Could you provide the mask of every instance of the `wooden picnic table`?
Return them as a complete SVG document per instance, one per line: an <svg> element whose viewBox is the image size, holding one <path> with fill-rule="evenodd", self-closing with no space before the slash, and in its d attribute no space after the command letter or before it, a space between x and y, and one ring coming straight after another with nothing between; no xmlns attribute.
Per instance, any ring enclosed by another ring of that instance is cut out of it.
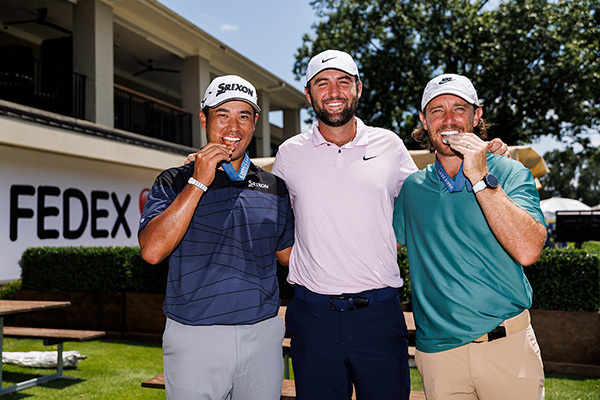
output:
<svg viewBox="0 0 600 400"><path fill-rule="evenodd" d="M2 388L2 376L3 364L0 357L0 395L11 393L47 382L54 379L63 378L62 371L62 342L68 340L86 340L104 335L104 332L62 330L37 328L8 327L4 328L4 316L36 311L46 310L67 307L72 304L68 301L40 301L18 300L0 300L0 355L2 354L3 348L3 341L4 335L8 336L38 338L44 339L48 343L58 344L57 359L57 372L52 374L45 375Z"/></svg>
<svg viewBox="0 0 600 400"><path fill-rule="evenodd" d="M67 307L72 304L68 301L41 301L19 300L0 300L0 319L2 316L35 311L58 308Z"/></svg>

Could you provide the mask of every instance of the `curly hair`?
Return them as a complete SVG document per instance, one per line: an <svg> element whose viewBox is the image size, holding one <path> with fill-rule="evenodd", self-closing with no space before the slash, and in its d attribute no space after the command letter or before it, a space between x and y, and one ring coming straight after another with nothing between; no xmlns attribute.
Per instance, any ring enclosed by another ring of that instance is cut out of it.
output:
<svg viewBox="0 0 600 400"><path fill-rule="evenodd" d="M420 144L422 148L427 149L431 152L435 152L435 149L429 137L429 133L422 124L420 124L412 131L411 136L416 142ZM483 140L487 140L487 132L490 126L483 118L480 118L478 124L473 128L474 134Z"/></svg>

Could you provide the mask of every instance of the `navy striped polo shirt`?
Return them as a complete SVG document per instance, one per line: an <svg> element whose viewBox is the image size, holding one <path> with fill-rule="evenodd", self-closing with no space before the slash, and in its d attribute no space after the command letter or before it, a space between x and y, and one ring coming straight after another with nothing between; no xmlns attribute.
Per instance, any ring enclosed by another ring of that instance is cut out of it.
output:
<svg viewBox="0 0 600 400"><path fill-rule="evenodd" d="M275 252L293 245L294 220L287 188L282 179L251 164L245 179L239 182L231 181L224 171L217 170L215 179L201 199L186 234L169 258L169 270L163 311L167 317L187 325L229 325L252 324L277 315L280 303ZM140 222L140 231L154 217L165 211L186 185L193 172L193 162L185 165L165 170L157 177L145 203Z"/></svg>

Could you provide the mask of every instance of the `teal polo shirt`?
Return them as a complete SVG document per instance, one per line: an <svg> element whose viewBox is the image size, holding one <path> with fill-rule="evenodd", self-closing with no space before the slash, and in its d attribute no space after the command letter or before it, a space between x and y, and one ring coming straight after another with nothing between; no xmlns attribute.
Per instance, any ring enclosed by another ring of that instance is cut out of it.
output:
<svg viewBox="0 0 600 400"><path fill-rule="evenodd" d="M490 229L473 193L468 191L466 185L461 192L450 193L438 176L433 164L407 178L395 202L394 215L394 229L398 243L407 246L414 316L417 325L416 348L422 352L433 353L458 347L470 342L495 328L504 320L517 315L531 306L532 290L520 264L505 251ZM544 223L543 214L539 206L539 196L531 172L518 161L490 154L488 158L488 169L498 180L500 185L512 200L527 211L537 221Z"/></svg>

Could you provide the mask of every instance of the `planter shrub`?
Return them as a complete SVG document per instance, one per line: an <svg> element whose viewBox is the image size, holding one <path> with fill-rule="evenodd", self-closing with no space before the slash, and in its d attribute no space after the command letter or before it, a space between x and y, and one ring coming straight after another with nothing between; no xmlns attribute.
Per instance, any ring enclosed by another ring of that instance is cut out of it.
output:
<svg viewBox="0 0 600 400"><path fill-rule="evenodd" d="M54 291L96 292L124 292L126 282L125 259L122 248L112 247L40 247L26 249L20 261L22 272L22 289L27 290Z"/></svg>
<svg viewBox="0 0 600 400"><path fill-rule="evenodd" d="M22 290L90 292L123 292L164 294L167 278L168 264L166 260L158 265L150 265L141 258L139 247L41 247L27 249L23 254L20 264L22 268ZM600 311L600 255L577 249L544 249L540 258L534 265L525 268L525 272L532 286L534 295L532 308L539 309L595 312ZM398 250L398 264L405 283L401 291L401 301L406 302L410 301L410 279L406 248ZM293 295L292 286L286 282L288 268L279 266L277 272L280 285L280 296L284 299L289 299Z"/></svg>
<svg viewBox="0 0 600 400"><path fill-rule="evenodd" d="M89 292L112 293L118 292L164 294L166 287L168 268L168 259L156 265L151 265L142 259L139 247L111 246L113 247L45 247L29 248L25 250L20 261L23 290L78 292ZM286 283L287 267L279 266L277 274L282 287L281 292L290 298L293 293L291 285Z"/></svg>
<svg viewBox="0 0 600 400"><path fill-rule="evenodd" d="M162 262L156 265L150 264L143 260L140 251L138 247L123 247L122 250L125 255L125 260L126 282L125 291L133 293L142 293L165 294L166 286L168 271L168 259L163 260Z"/></svg>
<svg viewBox="0 0 600 400"><path fill-rule="evenodd" d="M540 258L534 265L523 268L533 290L533 309L600 312L600 257L599 253L578 249L544 249ZM406 248L398 250L398 264L405 283L401 291L401 301L410 301L410 278Z"/></svg>
<svg viewBox="0 0 600 400"><path fill-rule="evenodd" d="M583 250L571 249L544 249L540 258L534 265L525 268L525 272L533 290L533 309L600 312L600 256Z"/></svg>
<svg viewBox="0 0 600 400"><path fill-rule="evenodd" d="M406 303L410 303L411 299L410 276L408 262L408 257L406 247L402 247L404 248L399 249L397 258L401 276L404 282L402 287L400 289L400 298L401 302Z"/></svg>
<svg viewBox="0 0 600 400"><path fill-rule="evenodd" d="M21 280L14 280L16 281L11 281L6 283L0 287L0 299L3 300L15 300L16 298L16 291L21 289Z"/></svg>
<svg viewBox="0 0 600 400"><path fill-rule="evenodd" d="M20 261L22 280L22 289L27 290L50 291L95 292L107 293L122 292L151 293L164 293L166 284L168 268L168 262L164 261L157 265L152 265L142 260L139 247L116 247L47 247L29 248L25 250Z"/></svg>

